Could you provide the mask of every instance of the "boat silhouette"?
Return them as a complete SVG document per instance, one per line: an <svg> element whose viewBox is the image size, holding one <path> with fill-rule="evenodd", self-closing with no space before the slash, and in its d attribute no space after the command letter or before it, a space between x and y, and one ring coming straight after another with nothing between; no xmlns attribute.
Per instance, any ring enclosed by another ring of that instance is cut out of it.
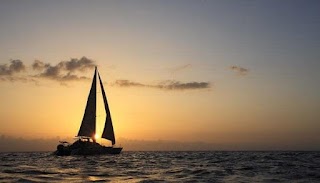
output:
<svg viewBox="0 0 320 183"><path fill-rule="evenodd" d="M101 78L96 66L95 68L94 75L86 106L84 114L80 128L78 133L76 137L78 139L72 144L67 143L69 142L64 141L60 141L60 143L57 147L57 149L54 154L59 156L78 155L87 155L110 154L118 154L122 151L122 147L116 147L114 146L116 142L115 139L114 131L112 123L111 115L108 104L107 99ZM106 116L105 124L103 132L100 137L111 141L112 146L104 146L96 142L96 108L97 80L97 76L98 76L105 108Z"/></svg>

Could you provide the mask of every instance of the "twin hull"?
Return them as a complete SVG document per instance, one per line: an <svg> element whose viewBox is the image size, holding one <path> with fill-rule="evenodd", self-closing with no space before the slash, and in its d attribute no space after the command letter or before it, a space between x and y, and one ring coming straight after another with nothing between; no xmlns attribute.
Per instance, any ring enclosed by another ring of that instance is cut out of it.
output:
<svg viewBox="0 0 320 183"><path fill-rule="evenodd" d="M93 142L80 142L78 141L71 145L65 145L61 144L57 146L57 150L53 153L56 155L60 156L79 155L94 155L113 154L120 154L121 150L122 152L122 147L109 147L103 146L97 143Z"/></svg>

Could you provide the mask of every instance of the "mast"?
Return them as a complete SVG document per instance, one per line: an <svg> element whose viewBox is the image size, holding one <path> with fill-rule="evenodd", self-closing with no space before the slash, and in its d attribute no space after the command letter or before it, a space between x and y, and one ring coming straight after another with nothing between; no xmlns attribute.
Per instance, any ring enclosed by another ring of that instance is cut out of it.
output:
<svg viewBox="0 0 320 183"><path fill-rule="evenodd" d="M97 67L95 67L95 70L93 79L91 87L86 106L85 111L81 125L77 136L82 136L89 137L93 139L96 131L96 79Z"/></svg>
<svg viewBox="0 0 320 183"><path fill-rule="evenodd" d="M115 138L114 131L112 123L111 115L108 104L107 99L103 85L100 76L98 72L99 80L103 97L104 104L105 108L106 114L105 126L102 134L102 138L104 138L110 140L112 143L113 146L115 143Z"/></svg>

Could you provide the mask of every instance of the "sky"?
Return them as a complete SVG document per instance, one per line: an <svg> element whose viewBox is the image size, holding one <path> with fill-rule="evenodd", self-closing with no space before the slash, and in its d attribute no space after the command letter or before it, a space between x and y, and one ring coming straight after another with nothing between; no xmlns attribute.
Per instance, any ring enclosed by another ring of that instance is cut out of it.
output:
<svg viewBox="0 0 320 183"><path fill-rule="evenodd" d="M5 139L69 139L77 135L83 115L90 87L95 65L97 66L105 87L112 116L116 138L128 142L154 142L156 148L158 141L189 143L193 144L200 143L211 144L213 149L217 144L225 150L237 148L245 150L262 149L320 150L320 60L320 1L272 0L266 1L184 0L160 1L138 0L91 1L77 0L63 1L31 0L27 1L5 0L0 2L0 128L1 142L5 144ZM97 133L102 133L105 117L102 100L98 99L97 124ZM10 149L10 145L2 144L3 148Z"/></svg>

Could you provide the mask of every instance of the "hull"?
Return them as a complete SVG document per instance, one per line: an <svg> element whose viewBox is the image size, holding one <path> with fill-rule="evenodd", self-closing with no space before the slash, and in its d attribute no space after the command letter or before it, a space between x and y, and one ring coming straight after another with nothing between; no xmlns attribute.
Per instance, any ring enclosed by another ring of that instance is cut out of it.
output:
<svg viewBox="0 0 320 183"><path fill-rule="evenodd" d="M103 146L95 142L87 142L77 141L71 145L67 145L61 144L57 146L57 149L54 153L55 155L60 156L81 155L95 155L114 154L120 154L123 148L121 147L109 147Z"/></svg>

